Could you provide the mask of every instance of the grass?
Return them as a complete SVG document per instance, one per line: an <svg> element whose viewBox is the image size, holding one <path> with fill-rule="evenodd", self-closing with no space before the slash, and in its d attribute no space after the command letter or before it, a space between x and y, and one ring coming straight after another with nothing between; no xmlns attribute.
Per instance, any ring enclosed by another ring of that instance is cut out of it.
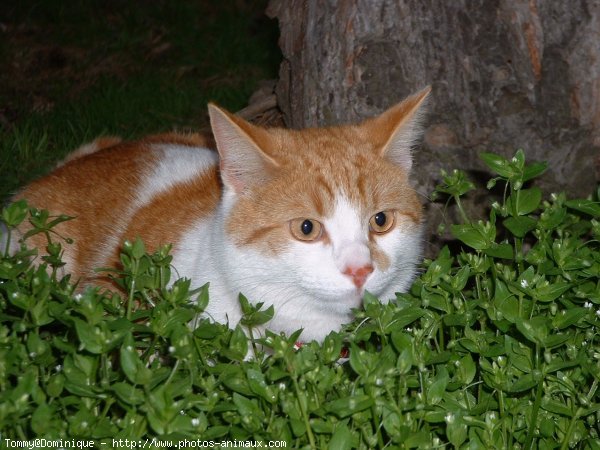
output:
<svg viewBox="0 0 600 450"><path fill-rule="evenodd" d="M245 2L226 0L217 6L212 2L174 1L46 1L4 2L0 7L0 18L6 39L0 40L0 96L3 100L0 109L0 200L5 199L20 186L46 172L51 165L77 146L102 134L114 134L129 138L172 129L199 129L207 124L206 102L214 101L232 110L242 109L260 80L276 77L280 56L276 44L278 30L275 24L262 15L267 1Z"/></svg>

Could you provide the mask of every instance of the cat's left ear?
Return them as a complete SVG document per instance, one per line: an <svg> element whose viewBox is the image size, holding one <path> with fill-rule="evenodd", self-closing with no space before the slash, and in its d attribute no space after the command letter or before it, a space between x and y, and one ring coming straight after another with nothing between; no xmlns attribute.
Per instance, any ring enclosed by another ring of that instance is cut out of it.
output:
<svg viewBox="0 0 600 450"><path fill-rule="evenodd" d="M367 132L373 137L372 141L376 146L380 155L401 167L408 173L412 166L411 147L421 138L422 132L421 122L427 98L432 88L428 86L385 111L378 116L363 123L363 126L367 128Z"/></svg>

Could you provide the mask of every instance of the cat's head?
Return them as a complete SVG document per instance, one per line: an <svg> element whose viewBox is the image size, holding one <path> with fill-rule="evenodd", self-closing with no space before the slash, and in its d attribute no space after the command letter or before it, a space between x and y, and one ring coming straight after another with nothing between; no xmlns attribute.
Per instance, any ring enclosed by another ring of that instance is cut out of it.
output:
<svg viewBox="0 0 600 450"><path fill-rule="evenodd" d="M234 253L228 257L236 259L227 277L253 301L275 305L276 313L290 321L294 315L308 322L331 318L334 324L349 321L351 308L359 307L365 289L384 300L409 287L421 250L422 207L408 180L412 163L411 148L421 135L420 118L423 104L429 93L428 87L377 116L356 125L298 130L257 127L213 105L209 107L212 128L220 156L220 170L224 188L224 231ZM318 334L304 331L306 338L320 338ZM302 323L305 329L312 326ZM336 326L332 325L323 335Z"/></svg>

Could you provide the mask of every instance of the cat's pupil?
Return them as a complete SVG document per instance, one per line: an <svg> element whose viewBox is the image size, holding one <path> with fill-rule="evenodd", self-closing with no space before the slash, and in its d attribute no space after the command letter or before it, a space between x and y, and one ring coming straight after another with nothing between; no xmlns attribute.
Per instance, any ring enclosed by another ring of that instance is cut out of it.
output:
<svg viewBox="0 0 600 450"><path fill-rule="evenodd" d="M376 224L380 227L384 226L386 222L386 216L384 212L380 212L376 214L374 219Z"/></svg>
<svg viewBox="0 0 600 450"><path fill-rule="evenodd" d="M301 225L301 230L303 234L309 236L313 229L313 226L312 221L308 220L304 220Z"/></svg>

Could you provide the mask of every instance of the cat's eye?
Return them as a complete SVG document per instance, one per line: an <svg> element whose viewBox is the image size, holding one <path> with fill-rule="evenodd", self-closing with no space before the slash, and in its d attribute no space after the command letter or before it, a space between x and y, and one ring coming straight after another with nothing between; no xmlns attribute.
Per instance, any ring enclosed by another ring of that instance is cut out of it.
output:
<svg viewBox="0 0 600 450"><path fill-rule="evenodd" d="M320 238L322 233L322 227L321 223L313 219L300 218L298 219L294 219L290 221L290 230L292 235L297 239L303 241L314 241Z"/></svg>
<svg viewBox="0 0 600 450"><path fill-rule="evenodd" d="M393 211L381 211L371 216L369 223L370 230L377 234L381 234L386 233L392 229L395 223L395 216Z"/></svg>

